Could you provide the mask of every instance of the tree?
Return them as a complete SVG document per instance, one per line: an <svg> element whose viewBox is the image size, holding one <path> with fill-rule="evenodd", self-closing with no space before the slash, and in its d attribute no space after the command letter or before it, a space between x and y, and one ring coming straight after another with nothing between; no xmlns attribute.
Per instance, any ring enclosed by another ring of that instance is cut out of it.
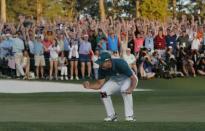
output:
<svg viewBox="0 0 205 131"><path fill-rule="evenodd" d="M166 21L166 19L167 19L169 15L168 6L168 0L144 0L141 5L141 13L142 17L149 18L147 19L155 20Z"/></svg>
<svg viewBox="0 0 205 131"><path fill-rule="evenodd" d="M172 0L173 8L173 18L176 18L176 3L177 1L176 0Z"/></svg>
<svg viewBox="0 0 205 131"><path fill-rule="evenodd" d="M1 0L1 20L4 22L6 22L6 0Z"/></svg>
<svg viewBox="0 0 205 131"><path fill-rule="evenodd" d="M66 9L68 10L66 10L68 18L68 19L72 21L73 19L76 15L76 9L77 1L75 0L66 0L68 1L64 4L69 5Z"/></svg>
<svg viewBox="0 0 205 131"><path fill-rule="evenodd" d="M104 0L99 0L99 11L101 20L104 20L106 16L105 15L105 11Z"/></svg>
<svg viewBox="0 0 205 131"><path fill-rule="evenodd" d="M39 23L41 16L42 18L42 10L43 12L42 7L42 1L41 0L37 0L37 20Z"/></svg>
<svg viewBox="0 0 205 131"><path fill-rule="evenodd" d="M76 10L80 13L79 14L85 15L89 15L93 17L99 17L99 0L77 0L77 6Z"/></svg>
<svg viewBox="0 0 205 131"><path fill-rule="evenodd" d="M140 1L138 0L136 0L136 17L138 18L140 15L139 8L140 10Z"/></svg>
<svg viewBox="0 0 205 131"><path fill-rule="evenodd" d="M194 12L193 13L197 15L200 15L201 17L205 17L205 1L203 0L195 0L196 6L194 8Z"/></svg>
<svg viewBox="0 0 205 131"><path fill-rule="evenodd" d="M7 11L8 15L8 20L11 21L18 19L18 15L21 14L32 16L36 16L36 9L37 5L35 4L37 4L36 0L7 0L7 5L8 13Z"/></svg>

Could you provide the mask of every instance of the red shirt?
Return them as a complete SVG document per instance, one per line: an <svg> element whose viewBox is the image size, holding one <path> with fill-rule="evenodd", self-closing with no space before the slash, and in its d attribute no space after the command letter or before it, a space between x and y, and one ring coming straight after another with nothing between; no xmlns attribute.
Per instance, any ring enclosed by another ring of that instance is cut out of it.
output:
<svg viewBox="0 0 205 131"><path fill-rule="evenodd" d="M134 50L135 52L139 52L142 47L144 42L144 38L136 38L134 41Z"/></svg>
<svg viewBox="0 0 205 131"><path fill-rule="evenodd" d="M48 48L49 48L49 47L52 43L52 41L48 40L43 40L42 42L45 47Z"/></svg>
<svg viewBox="0 0 205 131"><path fill-rule="evenodd" d="M161 38L158 34L155 38L154 48L157 49L165 49L166 45L166 40L164 35L163 34Z"/></svg>

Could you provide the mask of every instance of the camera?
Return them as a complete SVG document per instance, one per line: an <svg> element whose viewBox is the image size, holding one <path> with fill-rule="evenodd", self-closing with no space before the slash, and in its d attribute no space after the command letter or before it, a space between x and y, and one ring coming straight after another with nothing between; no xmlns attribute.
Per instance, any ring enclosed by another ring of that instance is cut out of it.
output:
<svg viewBox="0 0 205 131"><path fill-rule="evenodd" d="M29 20L25 20L23 23L23 26L27 28L32 26L33 24L33 22Z"/></svg>

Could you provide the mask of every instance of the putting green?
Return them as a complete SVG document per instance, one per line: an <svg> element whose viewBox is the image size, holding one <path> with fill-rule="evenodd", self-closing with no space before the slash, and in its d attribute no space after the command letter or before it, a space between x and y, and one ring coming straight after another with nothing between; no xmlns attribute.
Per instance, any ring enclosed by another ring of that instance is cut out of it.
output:
<svg viewBox="0 0 205 131"><path fill-rule="evenodd" d="M124 123L123 102L120 95L115 95L113 98L114 105L119 117L119 123L112 126L106 125L102 121L105 116L105 112L98 93L48 93L26 94L0 94L0 129L8 129L21 129L22 126L29 127L32 129L55 129L53 126L56 125L56 129L64 130L71 129L76 130L80 129L91 130L102 128L101 130L118 129L117 126L122 127L122 131L126 127L131 130L139 126L141 130L155 131L153 129L161 129L160 131L165 129L170 130L172 129L177 130L187 129L186 131L190 129L205 130L205 90L205 86L204 77L198 77L196 78L187 78L168 80L161 79L146 81L140 81L139 88L146 89L153 89L153 92L136 92L133 94L135 115L137 120L136 124L132 124ZM151 130L151 125L156 126ZM7 126L10 123L11 127ZM89 125L86 128L86 123ZM18 122L16 123L11 123L12 122Z"/></svg>

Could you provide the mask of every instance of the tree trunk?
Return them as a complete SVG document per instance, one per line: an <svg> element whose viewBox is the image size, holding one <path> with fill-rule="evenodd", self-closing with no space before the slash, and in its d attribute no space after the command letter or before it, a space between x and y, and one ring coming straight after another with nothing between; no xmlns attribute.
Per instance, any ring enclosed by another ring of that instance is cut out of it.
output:
<svg viewBox="0 0 205 131"><path fill-rule="evenodd" d="M42 1L41 0L37 0L37 22L40 22L40 20L42 16L42 2L41 4Z"/></svg>
<svg viewBox="0 0 205 131"><path fill-rule="evenodd" d="M1 0L1 20L4 22L6 22L6 0Z"/></svg>
<svg viewBox="0 0 205 131"><path fill-rule="evenodd" d="M105 20L105 16L106 18L105 13L104 0L99 0L99 11L101 20Z"/></svg>
<svg viewBox="0 0 205 131"><path fill-rule="evenodd" d="M173 0L173 17L175 20L176 16L176 0Z"/></svg>
<svg viewBox="0 0 205 131"><path fill-rule="evenodd" d="M139 13L140 5L140 1L138 0L136 0L136 18L140 17L140 11Z"/></svg>

